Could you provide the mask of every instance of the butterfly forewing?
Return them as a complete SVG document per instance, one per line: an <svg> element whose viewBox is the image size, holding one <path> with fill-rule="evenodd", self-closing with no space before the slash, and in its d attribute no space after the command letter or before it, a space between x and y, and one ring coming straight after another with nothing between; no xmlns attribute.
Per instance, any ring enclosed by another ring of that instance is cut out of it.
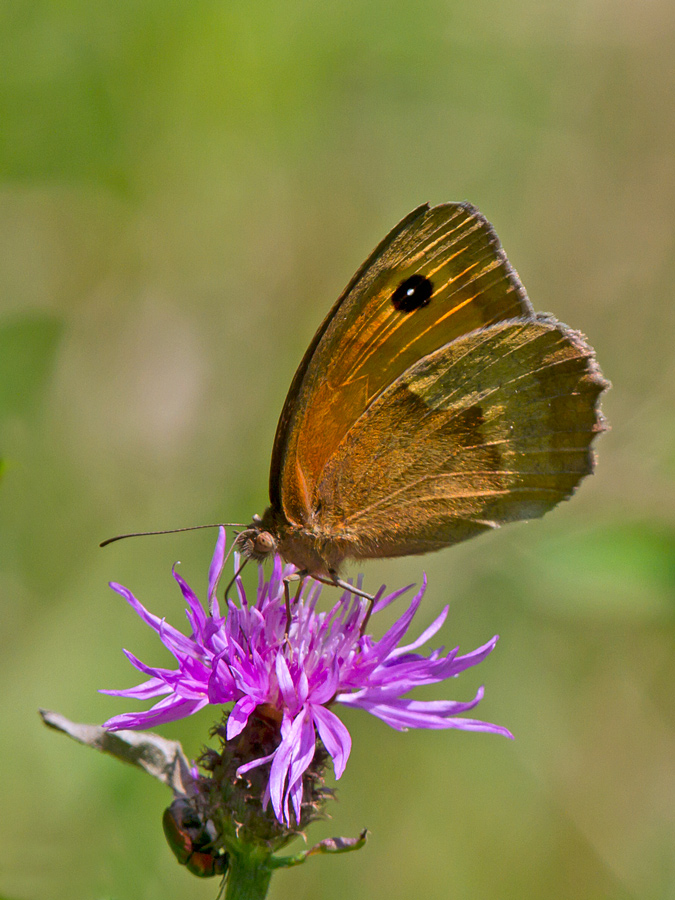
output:
<svg viewBox="0 0 675 900"><path fill-rule="evenodd" d="M312 523L319 499L316 488L348 432L382 392L418 361L451 342L481 327L510 319L534 316L523 288L500 247L493 229L480 213L468 204L446 204L432 208L422 206L399 224L368 259L322 325L297 372L280 420L275 441L270 480L271 501L292 523ZM385 432L378 435L375 450L391 436Z"/></svg>

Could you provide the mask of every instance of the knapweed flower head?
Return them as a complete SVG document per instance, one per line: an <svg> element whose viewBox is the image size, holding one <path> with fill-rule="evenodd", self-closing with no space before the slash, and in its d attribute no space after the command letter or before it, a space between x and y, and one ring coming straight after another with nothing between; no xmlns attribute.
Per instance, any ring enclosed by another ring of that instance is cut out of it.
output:
<svg viewBox="0 0 675 900"><path fill-rule="evenodd" d="M295 571L276 558L269 579L265 579L261 568L256 599L250 603L239 578L236 583L238 600L229 599L223 616L215 594L225 561L225 531L221 529L209 573L208 615L192 590L174 569L173 574L185 598L191 634L187 636L148 611L124 586L110 584L156 632L177 661L177 669L152 668L125 651L132 664L150 678L135 688L104 693L141 700L162 697L150 710L114 716L104 724L110 730L148 728L187 716L208 705L231 706L224 729L226 739L231 742L256 720L278 724L275 745L265 754L242 761L235 773L239 777L258 767L269 767L262 804L271 803L277 821L287 826L302 822L303 777L319 753L331 756L336 779L343 774L351 751L351 735L335 711L341 706L362 708L397 730L416 728L486 731L511 736L505 728L463 716L481 701L483 689L467 702L449 700L419 701L406 696L416 687L442 682L483 661L495 647L497 636L467 655L436 649L426 656L416 652L441 629L448 607L413 642L402 644L425 593L426 579L405 610L379 640L364 632L364 626L410 588L384 594L384 588L377 594L368 620L368 601L345 591L329 611L318 610L320 585L309 580L288 616L283 580Z"/></svg>

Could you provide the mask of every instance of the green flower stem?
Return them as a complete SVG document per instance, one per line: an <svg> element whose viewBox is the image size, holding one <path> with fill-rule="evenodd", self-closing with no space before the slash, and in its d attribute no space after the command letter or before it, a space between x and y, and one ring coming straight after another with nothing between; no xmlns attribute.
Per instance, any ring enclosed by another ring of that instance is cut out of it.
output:
<svg viewBox="0 0 675 900"><path fill-rule="evenodd" d="M270 852L257 847L247 847L249 853L230 853L226 887L225 900L262 900L266 897L269 887L272 871L270 867Z"/></svg>

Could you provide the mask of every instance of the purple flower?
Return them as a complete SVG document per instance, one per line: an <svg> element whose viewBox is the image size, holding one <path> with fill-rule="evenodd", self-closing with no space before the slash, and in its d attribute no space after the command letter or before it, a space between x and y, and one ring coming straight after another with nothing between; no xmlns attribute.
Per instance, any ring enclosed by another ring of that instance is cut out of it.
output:
<svg viewBox="0 0 675 900"><path fill-rule="evenodd" d="M149 667L125 650L130 662L150 679L134 688L103 693L139 699L162 697L149 711L116 715L104 724L110 730L148 728L189 715L209 704L233 704L225 726L228 741L243 732L256 708L278 719L281 739L272 753L240 765L237 775L270 762L270 774L264 804L270 799L277 819L290 826L292 811L299 822L303 791L303 776L314 758L318 736L332 758L336 779L342 775L351 750L351 737L334 710L336 704L362 708L400 731L411 727L437 729L452 728L499 733L511 737L508 729L459 715L475 707L483 696L482 687L471 701L418 701L405 697L415 687L444 681L481 662L495 647L497 636L468 655L459 656L456 648L445 654L441 648L426 656L414 652L442 628L448 608L413 642L399 646L422 600L427 580L403 614L378 641L362 631L369 603L346 591L328 613L316 609L321 586L309 580L288 621L282 579L295 571L276 558L270 578L264 581L261 567L256 602L248 602L241 581L237 580L238 602L228 600L227 616L221 616L215 592L225 561L225 531L221 528L209 573L209 616L205 612L196 595L174 569L174 576L188 605L189 638L146 610L130 591L115 583L110 584L158 634L178 662L177 670ZM375 598L372 613L376 615L410 588L385 595L383 587Z"/></svg>

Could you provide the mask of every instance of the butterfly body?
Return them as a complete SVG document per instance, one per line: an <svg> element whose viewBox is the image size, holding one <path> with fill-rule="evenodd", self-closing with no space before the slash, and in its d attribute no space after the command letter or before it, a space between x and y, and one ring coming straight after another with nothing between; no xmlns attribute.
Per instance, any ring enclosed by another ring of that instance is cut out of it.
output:
<svg viewBox="0 0 675 900"><path fill-rule="evenodd" d="M600 394L608 386L584 337L549 316L535 313L490 224L468 203L414 209L383 241L360 268L319 329L295 375L277 427L270 474L270 508L238 537L239 550L258 560L275 551L307 574L335 581L343 560L402 556L440 549L510 521L537 517L570 496L581 479L593 470L592 438L606 426L598 407Z"/></svg>
<svg viewBox="0 0 675 900"><path fill-rule="evenodd" d="M274 537L275 550L287 561L293 563L299 570L326 578L332 578L333 573L338 572L345 558L358 556L358 538L323 528L319 516L315 516L315 521L302 524L288 522L283 514L270 506L265 512L258 526L264 534L268 534Z"/></svg>

